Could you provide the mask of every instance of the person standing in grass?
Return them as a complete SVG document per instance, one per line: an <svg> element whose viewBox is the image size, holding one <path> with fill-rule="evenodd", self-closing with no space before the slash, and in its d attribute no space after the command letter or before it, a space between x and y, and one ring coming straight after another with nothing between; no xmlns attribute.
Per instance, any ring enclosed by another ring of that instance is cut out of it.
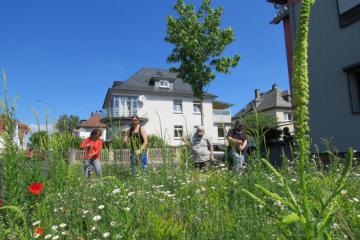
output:
<svg viewBox="0 0 360 240"><path fill-rule="evenodd" d="M234 169L238 171L243 168L244 160L244 156L248 142L246 135L242 132L242 125L240 121L236 121L234 128L229 131L227 135L227 139L229 143L227 154L229 169Z"/></svg>
<svg viewBox="0 0 360 240"><path fill-rule="evenodd" d="M147 134L145 130L141 125L139 117L135 115L131 117L131 128L125 133L124 140L125 143L129 143L130 145L131 150L130 155L130 164L131 174L133 175L135 172L135 166L136 164L141 165L143 171L147 168L147 154L146 147L148 143Z"/></svg>
<svg viewBox="0 0 360 240"><path fill-rule="evenodd" d="M192 137L191 139L191 143L189 143L183 136L182 141L187 145L191 145L192 147L192 152L193 160L195 168L203 169L207 169L214 160L214 153L212 144L209 138L205 135L205 131L204 127L200 126L202 127L198 127L195 133Z"/></svg>
<svg viewBox="0 0 360 240"><path fill-rule="evenodd" d="M84 155L84 174L86 177L90 177L91 167L92 167L98 176L101 174L101 166L99 158L101 153L103 142L104 141L100 139L101 135L101 130L99 129L93 129L91 132L90 137L84 139L80 145L80 149L81 148L85 150Z"/></svg>

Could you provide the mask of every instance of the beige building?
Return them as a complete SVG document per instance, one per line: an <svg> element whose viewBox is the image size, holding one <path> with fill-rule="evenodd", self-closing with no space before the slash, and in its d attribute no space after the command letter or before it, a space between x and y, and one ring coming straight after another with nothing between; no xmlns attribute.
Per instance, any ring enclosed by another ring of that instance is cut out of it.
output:
<svg viewBox="0 0 360 240"><path fill-rule="evenodd" d="M293 113L291 101L291 97L288 90L282 91L278 85L274 84L270 90L265 92L261 93L259 89L255 89L255 98L241 110L232 117L232 121L239 120L244 116L249 113L253 112L254 108L259 112L272 116L276 117L278 124L278 128L282 130L283 128L288 127L290 131L290 133L294 133Z"/></svg>

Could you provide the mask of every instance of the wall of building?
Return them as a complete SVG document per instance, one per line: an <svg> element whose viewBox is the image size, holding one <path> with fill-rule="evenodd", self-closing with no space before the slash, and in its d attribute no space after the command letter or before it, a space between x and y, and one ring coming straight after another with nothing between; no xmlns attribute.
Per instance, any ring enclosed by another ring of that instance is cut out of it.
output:
<svg viewBox="0 0 360 240"><path fill-rule="evenodd" d="M312 14L310 23L309 46L309 67L310 89L310 121L311 135L313 143L317 144L324 150L321 144L321 138L333 138L333 144L341 151L346 151L349 146L360 149L359 132L360 134L360 114L352 114L347 75L343 70L344 67L360 62L360 19L344 28L340 27L337 1L316 1L312 9ZM299 5L289 11L295 16L291 18L293 22L292 26L296 25L296 21L299 11ZM295 32L295 26L291 31Z"/></svg>
<svg viewBox="0 0 360 240"><path fill-rule="evenodd" d="M193 113L193 98L185 97L181 98L169 96L145 96L144 101L138 112L139 117L143 117L148 118L148 122L144 125L149 135L150 134L155 134L163 137L172 145L180 145L182 141L178 138L174 138L174 126L177 125L183 126L183 130L185 134L193 134L195 126L201 126L201 113ZM214 125L212 104L211 100L204 100L203 104L204 114L204 125L206 134L212 139L214 143L218 143L222 139L218 139L217 134L218 134L216 125ZM181 113L174 113L173 110L174 100L182 100L183 112Z"/></svg>
<svg viewBox="0 0 360 240"><path fill-rule="evenodd" d="M292 112L292 110L290 109L283 109L277 108L279 109L272 109L262 112L271 116L272 116L276 117L278 122L279 123L278 128L282 130L284 127L288 127L291 133L294 133L294 128L293 121L288 121L284 119L284 112Z"/></svg>

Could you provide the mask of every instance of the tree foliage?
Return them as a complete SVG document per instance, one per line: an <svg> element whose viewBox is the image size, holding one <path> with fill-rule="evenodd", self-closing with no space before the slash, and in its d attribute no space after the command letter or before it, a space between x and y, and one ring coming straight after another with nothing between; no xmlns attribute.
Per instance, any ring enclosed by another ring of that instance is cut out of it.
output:
<svg viewBox="0 0 360 240"><path fill-rule="evenodd" d="M171 71L176 73L183 81L191 85L194 95L203 100L204 89L216 76L215 72L229 73L229 67L235 67L240 59L239 55L223 57L222 54L226 47L235 40L234 32L231 27L221 29L221 18L223 11L221 7L213 9L210 5L210 0L204 0L199 8L196 12L193 4L185 4L183 0L177 0L174 9L178 15L177 18L171 15L167 17L167 35L164 40L174 45L172 52L167 59L169 63L179 63L179 66L171 68Z"/></svg>
<svg viewBox="0 0 360 240"><path fill-rule="evenodd" d="M73 131L79 123L79 117L74 115L68 115L64 114L60 116L56 124L56 128L58 131L58 132L62 133L66 131L67 132L72 133Z"/></svg>
<svg viewBox="0 0 360 240"><path fill-rule="evenodd" d="M29 140L30 140L32 148L46 148L47 145L49 140L49 136L48 132L44 131L40 131L36 132L31 135Z"/></svg>
<svg viewBox="0 0 360 240"><path fill-rule="evenodd" d="M246 130L257 128L261 131L263 132L265 129L269 129L276 128L277 124L277 119L275 116L269 115L265 113L259 112L255 113L250 113L241 118L241 122L242 122Z"/></svg>

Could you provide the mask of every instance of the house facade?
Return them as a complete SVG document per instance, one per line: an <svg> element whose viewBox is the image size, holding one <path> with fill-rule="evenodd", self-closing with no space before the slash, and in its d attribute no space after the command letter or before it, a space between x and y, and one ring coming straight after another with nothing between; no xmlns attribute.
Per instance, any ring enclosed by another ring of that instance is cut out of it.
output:
<svg viewBox="0 0 360 240"><path fill-rule="evenodd" d="M324 138L332 139L332 144L344 153L350 145L356 149L360 149L359 133L360 129L360 11L360 0L321 0L315 2L312 8L309 32L309 80L310 98L309 107L311 135L312 142L320 147L321 151L325 150L321 143ZM297 0L268 0L275 3L278 13L272 23L276 24L282 22L284 25L284 29L288 60L290 81L292 73L291 65L292 59L292 52L296 34L301 1Z"/></svg>
<svg viewBox="0 0 360 240"><path fill-rule="evenodd" d="M91 113L90 117L86 120L81 120L80 122L74 131L75 136L77 136L82 139L84 139L90 136L91 131L96 128L100 129L102 133L102 139L107 139L107 125L101 122L101 114L98 112L94 112L96 113Z"/></svg>
<svg viewBox="0 0 360 240"><path fill-rule="evenodd" d="M23 150L27 149L28 141L29 143L29 138L31 131L30 127L27 124L19 122L19 121L15 119L13 120L14 128L14 132L13 141L18 148ZM5 142L3 135L4 134L6 130L5 125L5 120L3 116L0 116L0 153L2 153L5 147Z"/></svg>
<svg viewBox="0 0 360 240"><path fill-rule="evenodd" d="M293 113L291 101L291 97L288 90L282 91L278 85L274 84L271 89L265 92L260 92L260 89L255 89L255 95L253 100L243 108L239 111L232 117L233 121L239 120L247 114L254 112L254 108L259 112L261 112L267 115L275 117L277 120L278 128L282 130L286 127L289 128L290 133L294 133Z"/></svg>
<svg viewBox="0 0 360 240"><path fill-rule="evenodd" d="M108 90L103 104L102 117L102 122L104 122L116 132L116 129L123 131L130 126L130 122L131 116L136 115L140 117L142 124L145 128L148 134L154 134L159 136L166 140L169 144L176 146L181 144L181 137L184 135L189 135L193 133L195 128L201 125L201 118L202 114L206 133L211 138L214 143L224 143L225 133L231 124L231 104L222 102L216 101L217 96L206 92L202 103L194 96L191 87L166 69L150 68L142 68L126 81L115 81L112 87Z"/></svg>

